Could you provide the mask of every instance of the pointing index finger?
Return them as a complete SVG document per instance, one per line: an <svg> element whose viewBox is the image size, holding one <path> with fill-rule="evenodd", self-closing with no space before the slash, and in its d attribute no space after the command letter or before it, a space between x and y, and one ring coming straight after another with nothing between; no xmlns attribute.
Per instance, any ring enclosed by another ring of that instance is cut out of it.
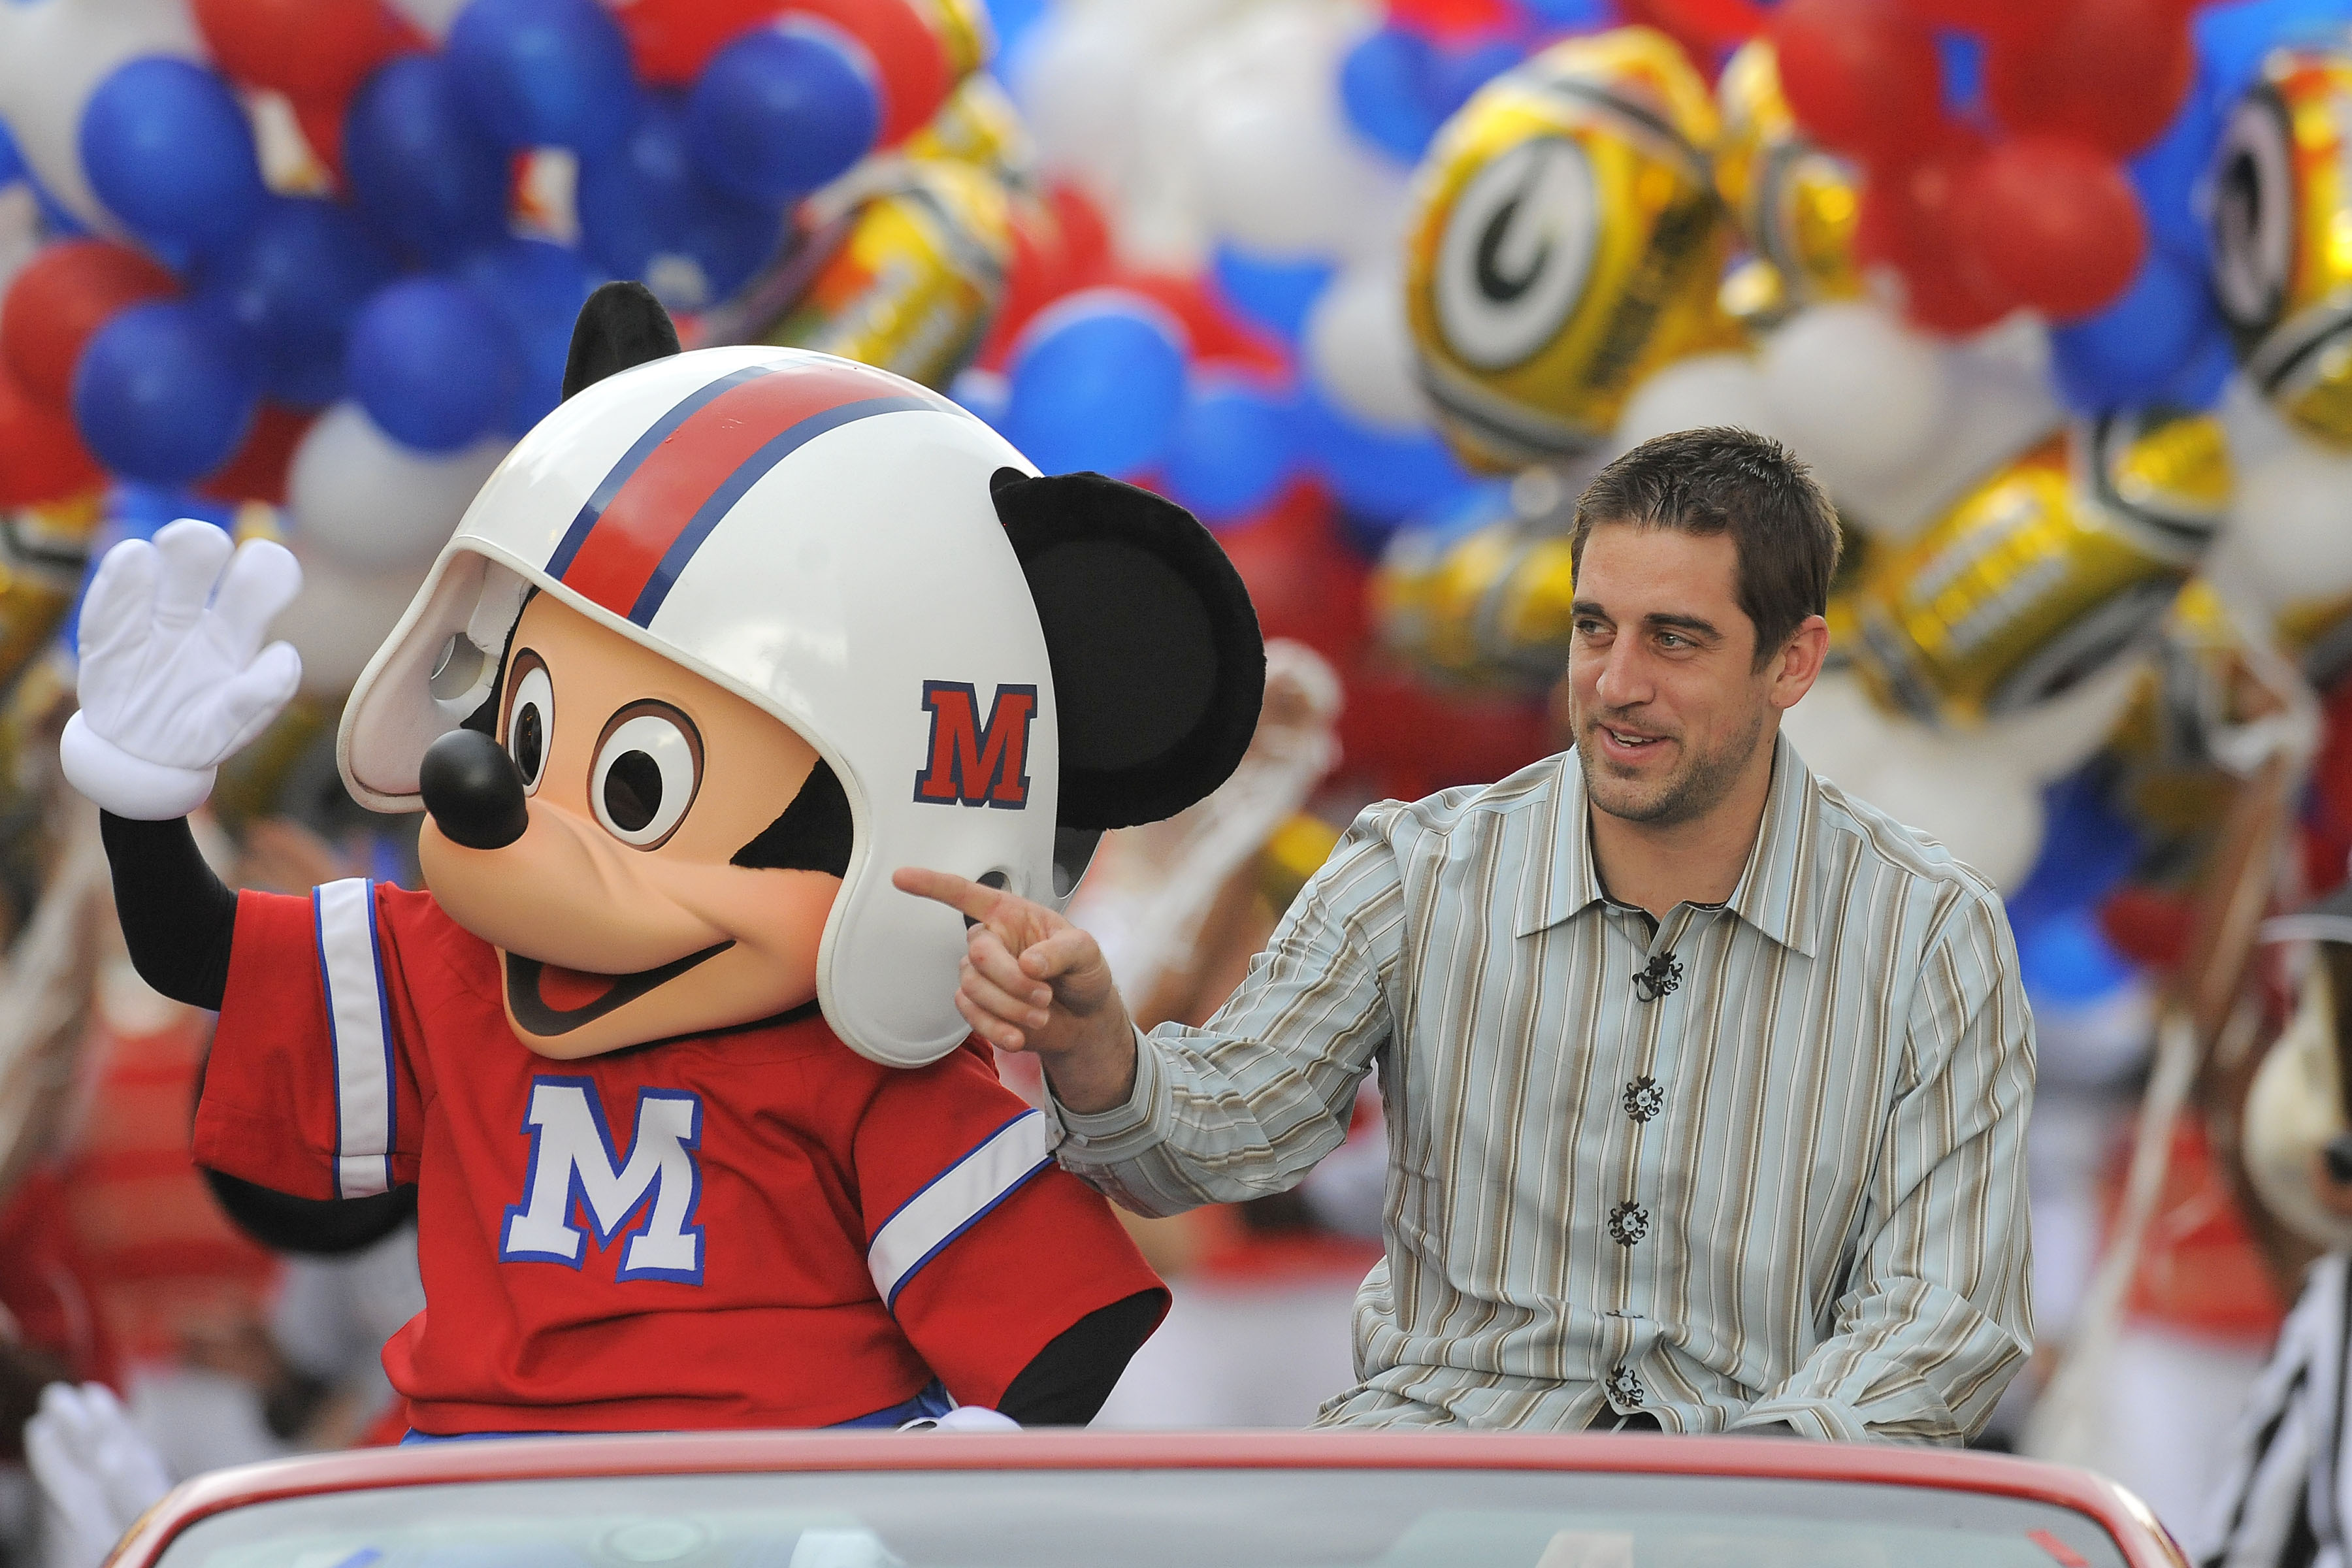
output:
<svg viewBox="0 0 2352 1568"><path fill-rule="evenodd" d="M908 866L894 871L892 881L899 890L945 904L974 921L986 921L1004 896L1001 890L950 873Z"/></svg>

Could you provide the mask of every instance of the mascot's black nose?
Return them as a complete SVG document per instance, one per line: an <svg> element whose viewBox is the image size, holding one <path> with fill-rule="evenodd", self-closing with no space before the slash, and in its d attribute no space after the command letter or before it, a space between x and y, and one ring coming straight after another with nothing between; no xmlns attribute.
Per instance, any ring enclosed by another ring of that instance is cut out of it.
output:
<svg viewBox="0 0 2352 1568"><path fill-rule="evenodd" d="M460 729L444 735L426 751L420 769L420 789L425 805L439 830L455 843L478 849L499 849L520 837L528 825L524 784L508 752L490 738L476 731Z"/></svg>

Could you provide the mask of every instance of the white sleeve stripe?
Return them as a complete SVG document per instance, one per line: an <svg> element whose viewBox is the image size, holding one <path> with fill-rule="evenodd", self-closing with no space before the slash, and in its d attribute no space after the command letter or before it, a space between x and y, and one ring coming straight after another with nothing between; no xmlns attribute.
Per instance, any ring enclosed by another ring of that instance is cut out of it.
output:
<svg viewBox="0 0 2352 1568"><path fill-rule="evenodd" d="M321 974L324 981L337 1082L337 1185L340 1197L372 1196L389 1190L394 1109L390 1032L378 948L372 881L363 877L320 885L313 894Z"/></svg>
<svg viewBox="0 0 2352 1568"><path fill-rule="evenodd" d="M917 1272L955 1239L1052 1161L1050 1126L1039 1111L1029 1109L936 1176L898 1208L881 1226L868 1249L869 1269L885 1305L894 1305L896 1297Z"/></svg>

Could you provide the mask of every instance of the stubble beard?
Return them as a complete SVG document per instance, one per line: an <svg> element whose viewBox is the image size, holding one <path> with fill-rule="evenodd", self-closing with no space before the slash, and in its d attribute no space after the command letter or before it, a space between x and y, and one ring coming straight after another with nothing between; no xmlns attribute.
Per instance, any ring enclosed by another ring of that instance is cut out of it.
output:
<svg viewBox="0 0 2352 1568"><path fill-rule="evenodd" d="M1586 721L1579 729L1577 742L1589 800L1598 808L1619 819L1645 826L1674 826L1704 816L1727 797L1760 741L1766 714L1759 707L1743 731L1705 753L1685 754L1683 766L1645 791L1638 782L1613 775L1594 738L1601 720Z"/></svg>

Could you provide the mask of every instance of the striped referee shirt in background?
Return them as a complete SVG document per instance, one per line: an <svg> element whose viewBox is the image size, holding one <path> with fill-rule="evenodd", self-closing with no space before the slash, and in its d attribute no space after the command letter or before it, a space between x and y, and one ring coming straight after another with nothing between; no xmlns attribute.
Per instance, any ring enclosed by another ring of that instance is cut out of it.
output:
<svg viewBox="0 0 2352 1568"><path fill-rule="evenodd" d="M1580 768L1572 751L1493 784L1368 808L1298 900L1238 991L1206 1026L1139 1033L1137 1086L1127 1106L1087 1116L1058 1109L1063 1164L1136 1211L1159 1215L1286 1189L1342 1141L1359 1079L1378 1065L1391 1139L1383 1259L1363 1282L1354 1317L1357 1387L1324 1405L1323 1424L1583 1428L1608 1412L1651 1412L1668 1432L1785 1423L1808 1436L1958 1441L1979 1428L2031 1343L2022 1139L2033 1081L2032 1032L2004 909L1988 883L1934 843L1815 778L1782 738L1757 845L1726 905L1677 905L1661 922L1609 899L1592 858Z"/></svg>

